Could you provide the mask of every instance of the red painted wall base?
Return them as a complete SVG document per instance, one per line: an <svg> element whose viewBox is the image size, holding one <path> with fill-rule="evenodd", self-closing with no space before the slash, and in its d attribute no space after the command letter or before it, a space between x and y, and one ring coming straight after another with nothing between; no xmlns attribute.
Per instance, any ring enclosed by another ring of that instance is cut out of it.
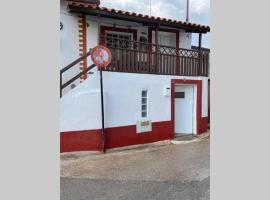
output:
<svg viewBox="0 0 270 200"><path fill-rule="evenodd" d="M138 134L136 132L136 125L119 127L109 128L105 129L106 139L105 145L105 149L109 149L114 148L126 146L133 145L149 143L174 138L171 121L167 121L163 122L158 122L152 123L152 131ZM62 132L60 138L60 152L83 151L102 151L102 134L101 130L86 130L84 131Z"/></svg>
<svg viewBox="0 0 270 200"><path fill-rule="evenodd" d="M101 130L86 130L84 131L83 131L62 132L60 135L60 153L64 152L81 151L91 151L89 150L96 151L101 151L102 149L102 134Z"/></svg>
<svg viewBox="0 0 270 200"><path fill-rule="evenodd" d="M167 121L163 122L158 122L152 123L152 132L139 133L138 135L136 132L136 125L121 127L114 128L110 128L106 129L106 141L105 145L107 149L120 147L132 145L142 144L165 140L174 138L174 135L172 131L172 125L171 121Z"/></svg>
<svg viewBox="0 0 270 200"><path fill-rule="evenodd" d="M127 126L110 128L105 129L106 138L105 147L107 149L142 144L150 143L170 139L174 139L175 135L173 131L173 125L172 121L166 121L162 122L156 122L152 123L152 132L148 132L137 134L136 131L136 125ZM102 151L102 134L101 130L87 130L83 131L62 132L60 135L60 152L87 151ZM205 117L200 120L198 128L198 135L207 131L207 117Z"/></svg>
<svg viewBox="0 0 270 200"><path fill-rule="evenodd" d="M208 117L202 117L200 121L199 127L198 134L199 135L206 132L207 130L208 121Z"/></svg>

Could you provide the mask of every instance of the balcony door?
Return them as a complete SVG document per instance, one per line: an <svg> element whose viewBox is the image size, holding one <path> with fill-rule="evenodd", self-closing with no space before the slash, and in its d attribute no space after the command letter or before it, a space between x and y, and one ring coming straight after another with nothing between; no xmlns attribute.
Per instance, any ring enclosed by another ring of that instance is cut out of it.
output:
<svg viewBox="0 0 270 200"><path fill-rule="evenodd" d="M157 67L158 73L165 74L176 74L176 69L178 65L178 61L175 56L178 55L179 45L179 31L177 30L168 29L160 28L158 32L159 58L158 66ZM156 43L155 34L155 33L154 29L149 29L151 34L149 40L154 44ZM155 44L153 50L155 53L156 51Z"/></svg>

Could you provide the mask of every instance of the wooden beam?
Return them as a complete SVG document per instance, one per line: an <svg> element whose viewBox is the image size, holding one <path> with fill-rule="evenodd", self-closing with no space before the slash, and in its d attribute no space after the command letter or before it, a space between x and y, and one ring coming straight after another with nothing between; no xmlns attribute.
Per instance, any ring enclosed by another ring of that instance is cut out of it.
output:
<svg viewBox="0 0 270 200"><path fill-rule="evenodd" d="M198 42L199 51L201 51L202 43L202 33L199 33L199 44Z"/></svg>

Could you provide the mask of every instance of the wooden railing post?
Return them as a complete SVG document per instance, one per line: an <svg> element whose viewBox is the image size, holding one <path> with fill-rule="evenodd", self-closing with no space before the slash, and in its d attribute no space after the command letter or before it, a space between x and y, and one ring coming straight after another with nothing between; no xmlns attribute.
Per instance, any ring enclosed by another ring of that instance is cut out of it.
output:
<svg viewBox="0 0 270 200"><path fill-rule="evenodd" d="M180 47L179 42L176 44L176 53L175 51L176 59L176 67L175 71L176 75L180 75L181 72L180 67L180 55L181 55L180 51ZM178 30L176 36L176 41L179 41L180 34L180 33Z"/></svg>
<svg viewBox="0 0 270 200"><path fill-rule="evenodd" d="M210 76L210 52L208 52L207 57L207 76L211 77Z"/></svg>
<svg viewBox="0 0 270 200"><path fill-rule="evenodd" d="M198 44L199 50L199 61L198 72L198 76L202 75L201 74L202 64L202 54L201 49L202 37L202 33L199 33L199 46Z"/></svg>
<svg viewBox="0 0 270 200"><path fill-rule="evenodd" d="M155 29L155 38L156 52L156 69L153 71L156 73L160 72L159 71L159 67L160 69L159 64L159 43L158 36L159 38L158 34L159 36L158 31L159 30L158 25Z"/></svg>

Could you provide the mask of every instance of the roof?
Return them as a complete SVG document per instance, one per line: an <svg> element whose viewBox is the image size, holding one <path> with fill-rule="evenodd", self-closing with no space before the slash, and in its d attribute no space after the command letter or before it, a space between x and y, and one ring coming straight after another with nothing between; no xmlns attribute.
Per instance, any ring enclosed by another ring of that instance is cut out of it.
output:
<svg viewBox="0 0 270 200"><path fill-rule="evenodd" d="M98 6L100 5L100 0L71 0L74 2L78 2L92 4Z"/></svg>
<svg viewBox="0 0 270 200"><path fill-rule="evenodd" d="M158 26L156 25L174 28L178 28L187 30L188 32L205 33L210 32L210 27L208 26L193 23L189 22L169 19L151 16L125 11L96 6L88 3L71 0L69 0L68 3L68 8L71 12L80 13L84 13L89 15L98 16L117 19L143 23L144 24L150 26L148 25Z"/></svg>

